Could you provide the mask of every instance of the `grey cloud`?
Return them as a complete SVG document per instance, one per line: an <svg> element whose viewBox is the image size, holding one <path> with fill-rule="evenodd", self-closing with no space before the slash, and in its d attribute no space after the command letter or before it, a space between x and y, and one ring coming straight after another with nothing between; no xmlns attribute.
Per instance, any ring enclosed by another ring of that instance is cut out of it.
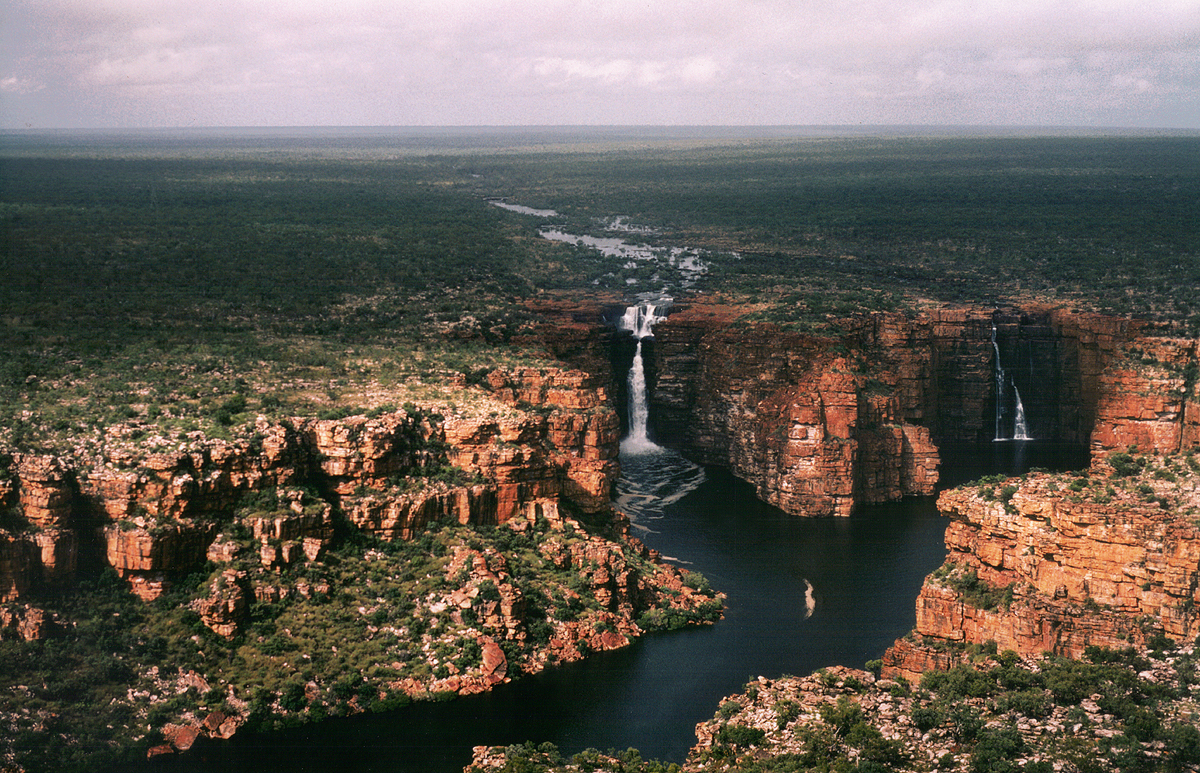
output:
<svg viewBox="0 0 1200 773"><path fill-rule="evenodd" d="M0 121L9 126L36 121L133 125L149 120L171 124L344 123L585 123L1000 122L1104 124L1170 120L1175 125L1200 126L1195 96L1200 90L1200 4L1178 0L1012 0L1004 3L964 0L738 0L584 0L345 0L337 5L315 0L236 0L215 4L162 0L16 0L6 14L5 52L0 54Z"/></svg>

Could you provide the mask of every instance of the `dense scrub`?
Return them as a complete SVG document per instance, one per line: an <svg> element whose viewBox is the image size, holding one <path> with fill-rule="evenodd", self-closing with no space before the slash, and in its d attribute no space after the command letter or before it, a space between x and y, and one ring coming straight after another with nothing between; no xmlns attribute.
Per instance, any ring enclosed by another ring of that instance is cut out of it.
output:
<svg viewBox="0 0 1200 773"><path fill-rule="evenodd" d="M530 322L538 293L681 289L661 270L537 236L546 221L577 233L601 231L616 216L653 229L626 236L634 241L707 248L701 289L751 299L759 308L752 317L809 329L834 316L947 301L993 303L1040 300L1156 319L1176 329L1200 330L1200 249L1192 211L1200 189L1200 142L1188 137L793 139L631 142L623 133L540 133L521 144L492 134L452 136L430 132L428 136L377 134L339 142L324 136L102 137L7 135L0 148L0 440L17 447L45 446L132 417L217 434L243 414L312 415L350 401L370 408L380 392L399 405L408 387L444 383L451 375L530 356L507 346ZM560 211L551 221L490 207L490 196Z"/></svg>
<svg viewBox="0 0 1200 773"><path fill-rule="evenodd" d="M649 588L644 598L630 600L630 613L617 613L602 605L590 580L595 566L557 566L549 557L589 538L589 533L568 524L564 530L550 530L544 522L527 528L438 526L412 542L383 542L346 527L339 546L316 561L269 570L261 566L258 541L235 522L219 540L233 561L209 565L174 584L169 592L149 604L136 599L112 569L63 592L33 598L55 618L60 634L42 641L0 641L0 683L11 686L0 697L1 755L27 771L121 769L163 742L167 723L197 726L207 719L216 726L231 718L240 732L277 730L333 716L398 710L415 700L445 700L467 683L486 684L485 648L499 645L499 679L541 670L545 665L586 654L598 637L610 631L621 644L639 633L630 616L652 619L647 628L672 628L717 619L723 604L710 590L697 608L680 611L669 593ZM196 605L239 570L253 592L236 633L224 637L206 625ZM626 546L620 559L654 586L660 569ZM252 502L242 509L253 519L261 507Z"/></svg>
<svg viewBox="0 0 1200 773"><path fill-rule="evenodd" d="M598 214L622 214L663 230L663 239L738 250L740 259L715 258L708 288L772 294L779 303L768 317L802 323L809 317L922 301L1002 303L1035 298L1200 328L1200 243L1192 225L1194 202L1200 191L1200 143L1194 138L1073 137L909 138L786 140L653 149L634 154L597 154L511 161L514 187L528 200L574 215L581 226Z"/></svg>
<svg viewBox="0 0 1200 773"><path fill-rule="evenodd" d="M635 750L602 754L591 750L567 758L551 747L512 747L477 753L471 772L504 771L656 773L660 771L770 773L918 771L936 770L993 773L1071 771L1187 771L1200 767L1199 680L1194 645L1182 646L1164 638L1147 651L1091 649L1081 661L1050 657L1023 660L1011 652L997 653L994 645L973 648L972 663L926 674L919 685L876 679L873 673L842 668L828 669L804 678L758 679L724 702L710 721L697 728L701 741L683 764L642 760Z"/></svg>
<svg viewBox="0 0 1200 773"><path fill-rule="evenodd" d="M460 385L485 368L546 364L546 353L525 348L540 297L562 293L624 293L661 289L650 270L539 237L540 220L491 206L489 197L559 211L553 222L575 233L598 233L620 215L648 228L636 240L709 249L699 290L756 302L755 319L814 329L833 316L951 301L993 304L1035 300L1150 318L1169 331L1200 332L1200 237L1193 211L1200 194L1200 140L1176 137L771 140L760 142L594 142L600 135L550 134L514 151L491 137L324 142L305 137L84 139L8 135L0 143L0 451L90 452L111 440L179 447L195 439L252 436L257 417L338 416L465 399ZM94 769L155 745L164 722L234 714L263 730L358 711L391 710L412 699L402 684L430 684L483 669L482 629L501 589L449 567L463 551L498 551L523 602L512 615L524 637L496 636L512 669L533 668L554 636L569 629L570 648L616 628L580 572L561 571L542 551L549 534L445 528L409 544L377 543L346 530L326 560L282 569L250 603L245 626L229 639L212 632L194 608L229 571L263 574L245 533L227 535L244 550L246 566L207 566L149 605L136 600L111 573L94 574L72 591L31 599L60 622L60 636L37 642L0 641L0 706L9 759L30 769ZM763 722L739 721L755 697L722 708L702 770L898 769L916 759L915 750L879 730L854 696L893 690L927 738L959 747L958 769L1007 770L1024 754L1028 771L1052 758L1096 770L1181 769L1197 764L1196 716L1166 713L1166 696L1192 701L1191 650L1169 660L1179 679L1145 687L1130 658L1026 668L997 655L981 677L955 671L917 689L833 680L827 708L802 711L795 690L773 697ZM1184 462L1159 467L1131 452L1113 457L1113 479L1070 483L1070 496L1104 497L1126 485L1169 506ZM1054 758L1000 726L1012 717L1059 721L1065 696L1085 693L1112 700L1056 731ZM640 629L669 628L719 616L719 602L693 577L708 600L692 611L650 601L633 610ZM628 753L576 757L573 769L655 771L671 767ZM968 572L944 577L981 607L1008 603ZM512 771L568 765L546 749L524 749L500 764ZM1113 734L1079 741L1083 719ZM786 751L767 752L777 733L790 734ZM21 529L20 521L0 512L0 529Z"/></svg>

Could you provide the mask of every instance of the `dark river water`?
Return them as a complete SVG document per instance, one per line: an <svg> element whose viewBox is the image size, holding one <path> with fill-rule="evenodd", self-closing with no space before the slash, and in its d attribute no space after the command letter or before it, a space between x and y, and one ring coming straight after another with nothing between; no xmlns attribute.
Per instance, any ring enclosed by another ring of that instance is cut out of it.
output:
<svg viewBox="0 0 1200 773"><path fill-rule="evenodd" d="M910 498L897 503L862 507L848 519L805 519L787 515L755 499L749 486L720 469L700 469L670 452L625 457L617 504L630 514L639 538L682 566L703 573L714 587L728 595L725 618L713 626L650 636L621 651L606 653L509 684L486 695L406 708L392 714L360 716L209 747L172 766L172 770L223 771L397 771L458 773L470 760L472 746L549 741L568 754L587 748L639 748L644 757L681 762L694 741L694 725L713 716L722 699L758 676L802 675L829 665L862 666L911 629L915 621L914 602L924 577L943 561L946 520L937 514L933 497ZM950 485L993 472L1018 473L1031 466L1070 468L1087 463L1082 455L1035 443L1001 443L946 453L943 477Z"/></svg>

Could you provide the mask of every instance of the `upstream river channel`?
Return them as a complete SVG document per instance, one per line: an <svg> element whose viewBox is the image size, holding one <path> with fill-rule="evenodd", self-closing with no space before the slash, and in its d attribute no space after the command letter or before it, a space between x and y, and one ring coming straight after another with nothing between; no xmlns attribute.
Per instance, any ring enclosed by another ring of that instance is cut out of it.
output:
<svg viewBox="0 0 1200 773"><path fill-rule="evenodd" d="M807 519L790 516L757 500L749 486L720 469L697 467L669 450L623 455L618 501L645 543L686 568L704 573L713 587L727 594L725 618L713 626L648 636L624 650L595 654L586 660L521 679L487 694L439 704L418 704L391 714L358 716L208 747L171 764L171 771L389 771L421 773L458 773L470 761L472 746L552 742L568 755L586 748L640 749L643 757L681 762L695 739L694 726L712 716L723 698L759 676L801 675L832 664L861 667L914 626L914 602L924 577L943 561L946 520L937 514L933 497L910 498L897 503L863 507L847 519ZM944 455L958 466L943 470L943 479L952 484L991 472L1018 473L1031 466L1074 467L1087 460L1033 443L998 443L990 447Z"/></svg>

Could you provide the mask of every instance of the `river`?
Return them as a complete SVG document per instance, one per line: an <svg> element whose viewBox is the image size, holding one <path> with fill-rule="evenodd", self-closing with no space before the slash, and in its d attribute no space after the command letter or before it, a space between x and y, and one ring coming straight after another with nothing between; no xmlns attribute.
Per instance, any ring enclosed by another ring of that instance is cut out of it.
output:
<svg viewBox="0 0 1200 773"><path fill-rule="evenodd" d="M943 561L945 519L937 514L933 497L910 498L896 503L861 507L848 519L807 519L790 516L757 500L748 485L719 468L700 469L670 451L624 456L618 503L629 512L639 536L650 546L709 579L713 587L727 594L725 618L712 626L646 637L624 650L605 653L506 685L490 693L440 704L419 704L388 715L345 718L266 736L241 738L184 756L171 770L220 771L388 771L422 773L458 773L470 760L472 746L552 741L568 754L587 748L640 748L644 757L681 762L694 741L694 725L711 717L723 699L760 675L804 674L829 665L863 666L915 624L914 602L924 577ZM946 455L956 463L943 474L950 484L990 472L1017 472L1036 464L1049 467L1076 467L1087 460L1041 443L1001 443Z"/></svg>

